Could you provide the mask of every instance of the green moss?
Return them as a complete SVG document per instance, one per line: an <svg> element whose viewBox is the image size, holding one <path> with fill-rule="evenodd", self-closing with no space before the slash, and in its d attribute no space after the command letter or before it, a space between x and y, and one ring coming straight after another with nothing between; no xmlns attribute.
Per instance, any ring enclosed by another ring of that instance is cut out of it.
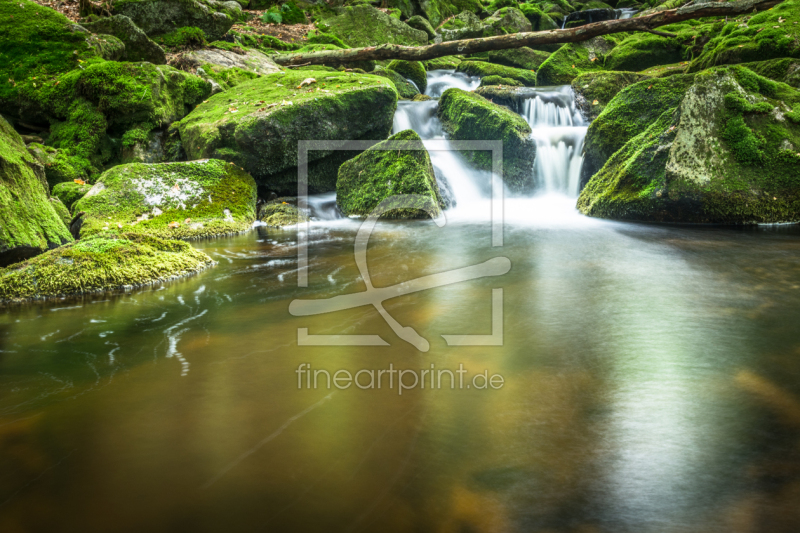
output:
<svg viewBox="0 0 800 533"><path fill-rule="evenodd" d="M532 27L531 23L517 6L512 7L505 7L498 10L491 16L482 21L485 28L483 36L486 37L493 35L501 35L531 31Z"/></svg>
<svg viewBox="0 0 800 533"><path fill-rule="evenodd" d="M71 241L72 237L64 226L49 198L43 170L26 149L22 140L9 124L0 116L0 187L0 265L5 265L43 251L51 247Z"/></svg>
<svg viewBox="0 0 800 533"><path fill-rule="evenodd" d="M411 130L405 130L396 134L343 164L339 170L337 184L337 205L344 214L365 216L370 214L380 203L392 196L417 195L421 197L413 200L412 205L420 207L424 201L430 202L439 209L443 208L443 202L429 156L417 134ZM416 218L429 216L425 211L417 207L390 210L383 216L387 218Z"/></svg>
<svg viewBox="0 0 800 533"><path fill-rule="evenodd" d="M457 71L470 75L483 77L486 76L498 76L519 81L525 86L532 87L536 85L536 73L530 71L479 61L463 61L457 66Z"/></svg>
<svg viewBox="0 0 800 533"><path fill-rule="evenodd" d="M565 44L550 56L541 65L537 74L537 85L544 86L570 84L576 77L587 72L603 70L604 54L608 53L616 43L613 36L595 37L587 42Z"/></svg>
<svg viewBox="0 0 800 533"><path fill-rule="evenodd" d="M297 5L294 1L291 0L281 5L280 10L283 24L307 24L308 21L304 13Z"/></svg>
<svg viewBox="0 0 800 533"><path fill-rule="evenodd" d="M143 233L160 237L187 239L238 233L249 229L255 217L256 186L251 176L234 165L220 160L208 160L183 163L147 164L136 163L117 166L102 174L91 191L75 204L74 210L86 212L80 236L105 235L120 233Z"/></svg>
<svg viewBox="0 0 800 533"><path fill-rule="evenodd" d="M540 66L550 55L550 53L532 49L528 47L520 47L522 48L493 51L470 55L468 59L484 61L531 71L536 71Z"/></svg>
<svg viewBox="0 0 800 533"><path fill-rule="evenodd" d="M462 60L461 58L454 56L445 56L436 58L422 62L427 70L435 70L439 69L444 70L454 70Z"/></svg>
<svg viewBox="0 0 800 533"><path fill-rule="evenodd" d="M422 0L418 3L422 15L429 20L432 26L439 27L446 18L455 16L465 11L473 13L478 13L482 11L482 6L479 0Z"/></svg>
<svg viewBox="0 0 800 533"><path fill-rule="evenodd" d="M528 4L521 4L519 8L532 25L532 31L543 31L555 29L559 29L560 27L549 15L542 11L538 5Z"/></svg>
<svg viewBox="0 0 800 533"><path fill-rule="evenodd" d="M395 18L369 5L361 5L352 7L347 7L341 15L317 22L317 27L324 32L333 34L355 47L372 46L383 44L397 44L415 46L427 44L428 38L425 32L414 29Z"/></svg>
<svg viewBox="0 0 800 533"><path fill-rule="evenodd" d="M301 49L301 44L286 42L281 40L274 36L256 33L254 29L250 28L249 31L243 31L241 32L233 30L229 32L242 47L257 49L267 53L271 53L275 51L291 51ZM216 41L211 45L219 46L222 42ZM230 45L235 43L226 43ZM250 27L243 27L247 29Z"/></svg>
<svg viewBox="0 0 800 533"><path fill-rule="evenodd" d="M204 71L208 77L212 79L221 86L225 90L229 89L247 81L258 78L258 74L251 71L242 69L238 67L233 67L216 70L212 65L204 66Z"/></svg>
<svg viewBox="0 0 800 533"><path fill-rule="evenodd" d="M88 184L81 184L73 182L63 182L54 186L52 190L52 195L60 200L67 209L70 209L74 203L80 199L90 190L92 186Z"/></svg>
<svg viewBox="0 0 800 533"><path fill-rule="evenodd" d="M80 241L51 251L9 268L0 269L0 301L35 299L126 289L154 284L196 273L212 265L213 261L205 254L182 242L165 240L139 235L125 235L118 238L94 238Z"/></svg>
<svg viewBox="0 0 800 533"><path fill-rule="evenodd" d="M499 140L503 142L503 178L508 187L515 192L531 190L532 185L532 168L536 153L535 142L530 138L531 129L525 120L517 114L502 106L493 103L474 93L452 88L445 91L440 99L437 112L445 130L452 140ZM466 153L467 158L480 169L492 170L492 161L491 152L485 151Z"/></svg>
<svg viewBox="0 0 800 533"><path fill-rule="evenodd" d="M330 44L338 46L340 48L349 48L348 44L338 37L334 35L320 31L311 30L306 36L307 42L313 44Z"/></svg>
<svg viewBox="0 0 800 533"><path fill-rule="evenodd" d="M422 63L418 61L406 61L397 60L390 62L387 68L396 72L402 76L414 82L420 93L424 93L427 87L427 75L426 70Z"/></svg>
<svg viewBox="0 0 800 533"><path fill-rule="evenodd" d="M392 70L386 70L379 68L372 73L375 75L384 77L391 81L401 98L406 99L411 99L420 94L418 89L403 76Z"/></svg>
<svg viewBox="0 0 800 533"><path fill-rule="evenodd" d="M242 15L240 7L231 8L220 3L207 0L114 0L112 7L113 13L127 16L149 36L163 35L171 32L177 28L186 27L197 27L203 30L210 41L221 39Z"/></svg>
<svg viewBox="0 0 800 533"><path fill-rule="evenodd" d="M689 71L696 72L716 65L740 63L786 57L800 57L800 0L787 0L766 11L761 12L748 19L745 24L743 19L729 22L718 35L707 43L702 53L690 64Z"/></svg>
<svg viewBox="0 0 800 533"><path fill-rule="evenodd" d="M421 16L417 15L411 17L406 20L406 24L417 30L424 31L428 35L428 39L432 42L435 37L435 30L428 20Z"/></svg>
<svg viewBox="0 0 800 533"><path fill-rule="evenodd" d="M183 27L166 34L159 39L160 43L172 48L187 49L199 48L207 45L205 33L202 29L194 27Z"/></svg>
<svg viewBox="0 0 800 533"><path fill-rule="evenodd" d="M377 76L343 72L323 73L316 71L295 70L265 76L239 85L231 90L211 97L180 122L179 127L185 149L190 159L216 158L235 162L250 172L260 184L275 191L296 192L298 141L307 139L330 140L385 138L390 130L398 96L394 87L387 79ZM309 153L309 186L312 191L332 190L335 182L335 169L311 167L332 155L330 151ZM300 89L300 83L311 78L317 81Z"/></svg>
<svg viewBox="0 0 800 533"><path fill-rule="evenodd" d="M573 80L572 87L576 95L576 103L584 115L590 120L594 120L605 108L612 99L623 89L629 85L641 81L647 77L638 73L628 72L601 71L582 74Z"/></svg>
<svg viewBox="0 0 800 533"><path fill-rule="evenodd" d="M282 199L278 199L267 204L261 207L259 211L259 220L268 226L275 227L285 227L308 221L308 217L298 209L296 205L287 202Z"/></svg>
<svg viewBox="0 0 800 533"><path fill-rule="evenodd" d="M481 79L481 87L497 85L509 86L514 87L519 87L524 85L518 81L509 78L505 78L498 76L492 75L494 76L487 76Z"/></svg>

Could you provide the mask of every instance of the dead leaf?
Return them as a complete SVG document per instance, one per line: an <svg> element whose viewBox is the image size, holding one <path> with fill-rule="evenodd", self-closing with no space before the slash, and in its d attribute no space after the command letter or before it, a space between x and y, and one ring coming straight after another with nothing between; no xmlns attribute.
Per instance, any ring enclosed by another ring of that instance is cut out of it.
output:
<svg viewBox="0 0 800 533"><path fill-rule="evenodd" d="M85 181L81 179L73 179L74 183L81 185L85 185Z"/></svg>
<svg viewBox="0 0 800 533"><path fill-rule="evenodd" d="M168 223L168 227L172 229L178 228L180 224L176 221L175 221Z"/></svg>
<svg viewBox="0 0 800 533"><path fill-rule="evenodd" d="M599 101L595 99L594 101L593 99L592 105L598 105L599 103Z"/></svg>

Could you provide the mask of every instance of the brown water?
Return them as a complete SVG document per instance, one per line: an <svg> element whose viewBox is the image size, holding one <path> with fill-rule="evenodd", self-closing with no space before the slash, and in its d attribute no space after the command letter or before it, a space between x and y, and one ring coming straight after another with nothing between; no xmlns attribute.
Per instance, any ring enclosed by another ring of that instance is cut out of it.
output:
<svg viewBox="0 0 800 533"><path fill-rule="evenodd" d="M513 262L510 274L428 290L387 301L385 307L402 325L411 325L432 344L427 354L398 339L374 309L364 307L320 316L292 317L287 308L293 298L318 298L364 290L351 252L356 222L344 221L313 226L309 289L297 288L295 230L259 230L242 236L197 244L220 263L194 278L129 294L34 304L0 313L0 531L139 531L622 532L794 532L800 530L800 233L794 226L748 229L649 226L591 221L574 215L552 221L528 206L509 213L503 248L493 248L485 224L380 223L369 251L370 271L378 287L504 255ZM438 368L503 375L505 383L501 389L386 389L298 389L296 370L302 362L316 369ZM490 334L492 287L504 289L504 345L448 347L440 334ZM390 346L297 346L297 327L315 334L379 334Z"/></svg>

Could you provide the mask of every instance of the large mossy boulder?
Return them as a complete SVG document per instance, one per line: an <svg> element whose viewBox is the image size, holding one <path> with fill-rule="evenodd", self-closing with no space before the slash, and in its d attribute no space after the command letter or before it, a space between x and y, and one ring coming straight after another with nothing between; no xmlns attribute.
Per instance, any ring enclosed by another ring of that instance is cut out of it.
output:
<svg viewBox="0 0 800 533"><path fill-rule="evenodd" d="M210 257L182 241L166 240L135 234L128 234L117 237L96 237L69 244L7 268L0 268L0 301L17 301L125 290L146 286L194 274L214 264Z"/></svg>
<svg viewBox="0 0 800 533"><path fill-rule="evenodd" d="M115 16L89 20L81 22L81 26L95 34L105 34L112 35L120 40L126 46L121 58L127 61L145 61L155 64L166 64L166 56L164 50L156 43L148 38L147 34L142 30L129 18L123 15L115 15Z"/></svg>
<svg viewBox="0 0 800 533"><path fill-rule="evenodd" d="M444 57L434 58L429 60L423 61L423 63L427 71L434 70L455 70L462 60L460 57L454 56L442 56Z"/></svg>
<svg viewBox="0 0 800 533"><path fill-rule="evenodd" d="M489 62L530 71L536 71L540 66L550 55L550 53L532 49L528 47L493 51L470 55L468 59Z"/></svg>
<svg viewBox="0 0 800 533"><path fill-rule="evenodd" d="M52 195L60 200L67 209L71 209L73 204L85 196L93 186L82 182L63 182L55 185L52 189Z"/></svg>
<svg viewBox="0 0 800 533"><path fill-rule="evenodd" d="M429 41L433 41L436 35L435 30L428 20L421 16L416 15L409 18L405 21L408 25L415 29L425 32L428 36Z"/></svg>
<svg viewBox="0 0 800 533"><path fill-rule="evenodd" d="M505 7L500 9L482 21L486 29L483 36L490 36L486 33L493 35L502 35L523 32L529 32L533 29L531 23L521 11L515 7Z"/></svg>
<svg viewBox="0 0 800 533"><path fill-rule="evenodd" d="M368 216L380 203L393 196L415 195L419 197L398 209L393 209L381 216L389 218L417 218L430 216L425 210L413 206L429 202L438 208L437 213L444 205L429 156L419 136L413 130L404 130L394 135L343 164L339 169L337 184L337 205L344 215Z"/></svg>
<svg viewBox="0 0 800 533"><path fill-rule="evenodd" d="M464 12L479 13L483 10L480 0L419 0L419 10L424 17L429 20L433 27L436 28L449 18L460 14Z"/></svg>
<svg viewBox="0 0 800 533"><path fill-rule="evenodd" d="M648 78L648 76L633 72L600 71L583 74L574 79L571 85L575 95L575 103L587 121L592 121L599 116L608 104L621 90L630 85Z"/></svg>
<svg viewBox="0 0 800 533"><path fill-rule="evenodd" d="M232 5L228 2L218 2L214 0L114 0L112 4L112 14L123 15L128 17L149 36L168 34L177 28L188 27L194 27L202 29L209 41L221 39L241 16L241 7Z"/></svg>
<svg viewBox="0 0 800 533"><path fill-rule="evenodd" d="M483 37L484 30L484 26L480 19L475 13L468 11L464 11L446 21L442 26L440 30L443 41L449 41L478 38Z"/></svg>
<svg viewBox="0 0 800 533"><path fill-rule="evenodd" d="M141 233L159 237L184 239L235 234L249 229L256 218L256 186L252 176L233 164L218 159L187 162L158 164L129 164L116 166L104 173L88 193L74 205L73 212L86 212L80 231L80 237L128 233Z"/></svg>
<svg viewBox="0 0 800 533"><path fill-rule="evenodd" d="M676 75L668 78L646 80L635 83L623 89L611 100L600 115L589 127L584 143L584 160L581 170L581 184L587 183L590 177L596 173L616 151L644 130L665 112L678 106L687 90L693 83L693 75Z"/></svg>
<svg viewBox="0 0 800 533"><path fill-rule="evenodd" d="M532 170L536 154L536 143L531 137L531 128L523 118L507 108L492 102L476 94L458 89L452 88L445 91L440 98L437 113L450 138L456 140L499 140L503 142L503 180L512 192L522 192L531 191L533 184ZM492 171L492 154L488 151L466 152L467 158L480 169Z"/></svg>
<svg viewBox="0 0 800 533"><path fill-rule="evenodd" d="M496 76L516 80L525 86L532 87L537 85L537 76L535 72L482 61L462 61L455 70L471 76L487 77L485 76Z"/></svg>
<svg viewBox="0 0 800 533"><path fill-rule="evenodd" d="M410 80L413 82L420 93L424 93L427 87L427 72L422 62L418 61L409 61L395 60L390 62L387 68L396 72L405 78Z"/></svg>
<svg viewBox="0 0 800 533"><path fill-rule="evenodd" d="M715 37L706 44L701 54L696 55L689 68L689 72L695 72L718 65L752 62L784 57L800 58L800 0L787 0L772 8L754 15L744 23L738 20L729 21Z"/></svg>
<svg viewBox="0 0 800 533"><path fill-rule="evenodd" d="M611 51L616 44L616 39L621 39L619 36L599 36L584 42L576 43L569 43L562 46L542 63L537 73L538 86L548 86L569 84L578 76L586 72L604 70L603 61L604 55Z"/></svg>
<svg viewBox="0 0 800 533"><path fill-rule="evenodd" d="M321 30L335 35L355 47L374 46L385 44L397 44L411 46L425 45L428 41L428 35L423 31L415 29L382 11L369 5L357 5L350 7L346 7L341 15L317 22L317 27Z"/></svg>
<svg viewBox="0 0 800 533"><path fill-rule="evenodd" d="M527 4L520 4L519 8L523 14L529 21L532 27L532 31L544 31L548 30L559 29L560 27L553 19L552 17L541 9L542 5L526 3Z"/></svg>
<svg viewBox="0 0 800 533"><path fill-rule="evenodd" d="M267 76L241 84L202 103L178 125L183 145L190 159L215 158L234 162L252 174L261 187L284 194L296 194L298 174L298 147L300 141L310 140L331 141L329 149L309 151L308 156L308 183L310 192L334 191L338 166L358 153L332 149L345 141L359 139L369 140L386 138L391 130L398 97L397 92L390 81L378 76L339 72L305 71L299 70Z"/></svg>
<svg viewBox="0 0 800 533"><path fill-rule="evenodd" d="M28 152L21 138L4 118L0 117L0 267L22 260L71 241L72 237L50 201L47 184L42 167Z"/></svg>
<svg viewBox="0 0 800 533"><path fill-rule="evenodd" d="M620 149L616 151L582 191L577 205L583 213L599 217L628 220L739 224L793 222L800 221L800 91L785 84L770 80L742 67L717 67L697 74L690 85L672 105L662 104ZM630 99L629 90L649 81L644 81L623 90L616 98ZM615 99L595 123L600 123L615 103Z"/></svg>

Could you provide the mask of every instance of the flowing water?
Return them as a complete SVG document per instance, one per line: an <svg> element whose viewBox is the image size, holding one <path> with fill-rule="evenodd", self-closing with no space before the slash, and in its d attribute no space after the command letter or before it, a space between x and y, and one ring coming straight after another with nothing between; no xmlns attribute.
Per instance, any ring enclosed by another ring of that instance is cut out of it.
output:
<svg viewBox="0 0 800 533"><path fill-rule="evenodd" d="M300 318L288 313L291 300L325 298L366 290L352 247L360 221L337 217L332 194L312 198L308 287L298 287L298 229L257 228L250 234L195 243L219 263L196 277L131 293L42 302L6 309L0 315L0 531L163 532L313 531L794 532L800 527L800 264L800 232L794 225L741 229L620 223L584 218L575 211L574 173L585 128L565 88L537 90L524 109L539 149L535 170L541 193L532 198L506 198L502 246L493 246L487 174L470 170L456 152L432 151L438 179L449 187L456 203L442 228L428 220L378 223L367 253L373 286L384 287L499 257L510 259L510 272L394 297L382 302L387 313L431 342L426 353L401 340L373 307L357 307ZM384 373L380 390L365 372L356 387L329 387L323 373L315 389L298 370L303 363L315 371L413 369L426 385L402 389ZM400 104L394 128L414 128L425 140L443 139L434 101ZM305 335L380 335L383 346L313 346ZM503 344L453 346L443 336L498 334ZM504 379L501 388L483 387L482 372ZM440 72L438 90L465 79ZM434 369L444 381L435 385L420 371ZM492 300L501 287L502 303Z"/></svg>

